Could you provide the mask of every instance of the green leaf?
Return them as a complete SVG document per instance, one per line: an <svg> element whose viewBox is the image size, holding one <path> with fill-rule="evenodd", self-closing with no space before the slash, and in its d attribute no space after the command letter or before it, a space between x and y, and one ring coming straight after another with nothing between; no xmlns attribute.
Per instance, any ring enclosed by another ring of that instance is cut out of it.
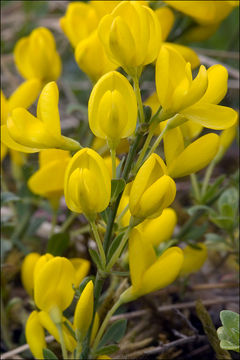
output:
<svg viewBox="0 0 240 360"><path fill-rule="evenodd" d="M115 345L108 345L106 346L105 346L101 348L100 348L96 351L96 355L106 355L114 353L119 350L119 346Z"/></svg>
<svg viewBox="0 0 240 360"><path fill-rule="evenodd" d="M231 216L233 217L238 210L238 205L239 193L237 189L233 187L231 187L223 192L218 201L218 208L221 215L226 216Z"/></svg>
<svg viewBox="0 0 240 360"><path fill-rule="evenodd" d="M203 198L202 197L202 202L205 203L209 202L214 196L218 193L219 189L220 186L226 177L225 175L221 175L216 179L212 185L209 185L208 189L205 194Z"/></svg>
<svg viewBox="0 0 240 360"><path fill-rule="evenodd" d="M77 340L76 335L73 329L66 320L65 322L64 320L63 324L74 339Z"/></svg>
<svg viewBox="0 0 240 360"><path fill-rule="evenodd" d="M221 216L210 216L210 220L221 229L230 230L232 229L234 221L232 218L233 217Z"/></svg>
<svg viewBox="0 0 240 360"><path fill-rule="evenodd" d="M82 281L77 289L75 289L75 296L79 298L84 289L88 282L92 280L94 283L95 279L95 276L91 275L92 276L88 276L82 280Z"/></svg>
<svg viewBox="0 0 240 360"><path fill-rule="evenodd" d="M20 199L20 197L10 192L2 192L1 195L1 205L3 205L12 201L19 201Z"/></svg>
<svg viewBox="0 0 240 360"><path fill-rule="evenodd" d="M44 359L49 360L57 359L58 360L57 356L50 350L46 348L45 349L44 347L43 352Z"/></svg>
<svg viewBox="0 0 240 360"><path fill-rule="evenodd" d="M124 180L125 179L112 179L111 182L111 202L114 202L117 198L120 193L124 190L126 183Z"/></svg>
<svg viewBox="0 0 240 360"><path fill-rule="evenodd" d="M55 256L61 256L67 248L69 244L69 235L66 233L59 233L52 235L48 242L47 248L47 252L50 253Z"/></svg>
<svg viewBox="0 0 240 360"><path fill-rule="evenodd" d="M207 222L200 226L196 226L196 225L191 228L190 229L183 237L186 240L197 240L201 238L205 233L208 227L208 223Z"/></svg>
<svg viewBox="0 0 240 360"><path fill-rule="evenodd" d="M143 105L144 114L145 122L147 123L151 120L152 114L152 110L150 106Z"/></svg>
<svg viewBox="0 0 240 360"><path fill-rule="evenodd" d="M205 235L206 239L206 244L211 245L217 246L215 245L217 244L224 243L224 244L226 243L225 239L221 236L217 234L213 233L208 233Z"/></svg>
<svg viewBox="0 0 240 360"><path fill-rule="evenodd" d="M94 262L98 269L102 269L102 265L100 257L96 250L89 248L89 252L93 262Z"/></svg>
<svg viewBox="0 0 240 360"><path fill-rule="evenodd" d="M126 156L123 156L118 166L117 165L116 173L116 177L119 178L120 178L124 162L125 162Z"/></svg>
<svg viewBox="0 0 240 360"><path fill-rule="evenodd" d="M217 332L220 342L220 344L221 348L229 350L233 350L237 352L240 352L240 322L240 318L239 314L236 313L228 310L224 310L220 312L220 318L223 325L222 327L218 328Z"/></svg>
<svg viewBox="0 0 240 360"><path fill-rule="evenodd" d="M195 205L187 209L188 214L191 216L195 215L195 213L201 211L205 211L209 213L215 213L213 209L211 207L204 205Z"/></svg>
<svg viewBox="0 0 240 360"><path fill-rule="evenodd" d="M110 211L110 208L109 207L107 208L102 212L101 211L101 216L106 225L108 222L109 215Z"/></svg>
<svg viewBox="0 0 240 360"><path fill-rule="evenodd" d="M107 260L109 261L112 257L119 245L121 241L124 234L125 233L122 233L120 234L115 238L111 244L107 254Z"/></svg>
<svg viewBox="0 0 240 360"><path fill-rule="evenodd" d="M127 325L127 320L123 319L124 320L119 320L112 324L107 330L101 340L98 347L100 348L105 345L111 342L119 342L125 334Z"/></svg>

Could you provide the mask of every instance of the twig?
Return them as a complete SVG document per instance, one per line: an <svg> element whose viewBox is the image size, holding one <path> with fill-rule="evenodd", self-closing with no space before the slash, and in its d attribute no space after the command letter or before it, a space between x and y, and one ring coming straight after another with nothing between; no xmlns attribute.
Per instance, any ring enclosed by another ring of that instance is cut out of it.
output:
<svg viewBox="0 0 240 360"><path fill-rule="evenodd" d="M137 351L131 354L129 354L127 358L130 359L135 359L139 357L153 355L159 354L165 352L171 348L177 346L183 345L188 343L201 341L206 339L206 336L198 336L194 335L189 337L180 339L169 343L162 346L154 347L147 348L143 350Z"/></svg>
<svg viewBox="0 0 240 360"><path fill-rule="evenodd" d="M236 79L239 79L239 71L236 69L230 66L220 62L217 60L204 55L198 54L200 61L200 62L209 66L216 65L214 64L219 64L225 67L228 71L229 75Z"/></svg>
<svg viewBox="0 0 240 360"><path fill-rule="evenodd" d="M25 344L15 349L9 351L1 355L1 360L8 359L13 359L13 356L23 352L29 349L29 345L27 344ZM54 339L54 337L50 335L50 336L45 337L46 342L49 343L53 341Z"/></svg>
<svg viewBox="0 0 240 360"><path fill-rule="evenodd" d="M150 309L142 309L144 310L139 310L134 312L116 315L113 316L110 320L110 322L113 322L117 320L124 319L132 319L143 316L150 313ZM177 309L181 310L179 309L195 308L195 301L190 302L180 303L168 305L158 307L158 312L163 312L172 310ZM210 306L212 305L230 302L238 302L240 297L236 296L230 296L228 297L219 297L214 299L201 301L206 306Z"/></svg>
<svg viewBox="0 0 240 360"><path fill-rule="evenodd" d="M223 58L238 59L240 58L240 56L238 52L229 51L219 50L211 49L195 48L194 46L193 50L200 54L210 56Z"/></svg>

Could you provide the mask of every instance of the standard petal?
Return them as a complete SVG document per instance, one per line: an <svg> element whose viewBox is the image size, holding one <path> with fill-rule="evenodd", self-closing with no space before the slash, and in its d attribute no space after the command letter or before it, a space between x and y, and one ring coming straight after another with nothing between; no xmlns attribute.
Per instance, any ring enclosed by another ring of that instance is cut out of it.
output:
<svg viewBox="0 0 240 360"><path fill-rule="evenodd" d="M169 166L174 160L184 149L184 141L182 133L180 127L176 127L176 128L168 130L164 136L164 152L167 166Z"/></svg>
<svg viewBox="0 0 240 360"><path fill-rule="evenodd" d="M174 178L182 177L198 171L202 169L209 164L209 162L213 159L217 152L219 148L219 136L213 133L211 133L201 137L185 148L181 154L176 158L173 161L168 168L169 174Z"/></svg>
<svg viewBox="0 0 240 360"><path fill-rule="evenodd" d="M227 92L228 80L228 74L227 70L224 66L220 65L217 64L212 66L207 70L208 76L208 86L206 91L204 95L201 99L200 101L209 103L216 104L220 103L221 101L225 96Z"/></svg>
<svg viewBox="0 0 240 360"><path fill-rule="evenodd" d="M167 48L171 48L178 52L182 55L186 62L190 62L192 69L194 69L200 65L200 60L196 52L189 47L178 44L165 42L164 45ZM163 7L162 10L164 9Z"/></svg>
<svg viewBox="0 0 240 360"><path fill-rule="evenodd" d="M44 87L40 95L37 108L37 118L41 120L46 126L48 130L48 131L56 136L60 136L61 134L60 120L58 108L59 94L58 88L56 83L54 82L50 82Z"/></svg>
<svg viewBox="0 0 240 360"><path fill-rule="evenodd" d="M238 116L237 112L230 108L223 106L212 104L200 102L199 103L181 111L181 114L185 116L189 120L194 121L198 123L207 128L217 130L221 130L226 129L232 126L236 123Z"/></svg>

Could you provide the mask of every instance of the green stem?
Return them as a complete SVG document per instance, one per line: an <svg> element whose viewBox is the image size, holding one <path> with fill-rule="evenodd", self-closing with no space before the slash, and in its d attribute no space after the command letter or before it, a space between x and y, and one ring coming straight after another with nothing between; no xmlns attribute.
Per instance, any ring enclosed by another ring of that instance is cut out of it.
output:
<svg viewBox="0 0 240 360"><path fill-rule="evenodd" d="M61 323L57 323L56 325L59 335L60 342L62 351L63 359L68 359L68 357L65 344L63 334L62 328L62 324Z"/></svg>
<svg viewBox="0 0 240 360"><path fill-rule="evenodd" d="M86 225L76 230L72 231L71 230L71 235L76 236L82 234L83 234L90 231L90 227L89 224Z"/></svg>
<svg viewBox="0 0 240 360"><path fill-rule="evenodd" d="M90 224L96 241L100 255L101 261L104 269L106 265L106 258L102 243L97 228L96 223L93 219L93 221L90 221Z"/></svg>
<svg viewBox="0 0 240 360"><path fill-rule="evenodd" d="M129 236L130 231L133 226L129 226L129 227L125 233L118 247L114 253L108 264L106 268L106 271L109 272L113 266L117 261L124 247L125 246Z"/></svg>
<svg viewBox="0 0 240 360"><path fill-rule="evenodd" d="M137 100L139 111L139 118L140 124L143 124L145 122L145 118L144 113L142 100L141 95L139 84L139 78L137 77L133 77L134 87L134 89Z"/></svg>
<svg viewBox="0 0 240 360"><path fill-rule="evenodd" d="M106 316L98 332L93 345L93 353L95 352L100 341L107 326L109 321L112 316L122 303L122 301L121 296L118 300L109 311Z"/></svg>
<svg viewBox="0 0 240 360"><path fill-rule="evenodd" d="M146 140L138 158L138 159L133 169L133 174L137 173L138 170L141 166L145 155L150 143L152 138L154 134L154 130L152 129L151 129L148 134Z"/></svg>
<svg viewBox="0 0 240 360"><path fill-rule="evenodd" d="M65 232L76 218L79 215L76 213L71 213L69 216L62 225L61 228L61 232Z"/></svg>
<svg viewBox="0 0 240 360"><path fill-rule="evenodd" d="M163 130L157 138L150 150L147 155L146 159L150 157L149 156L153 153L154 153L154 152L160 143L164 135L168 130L168 129L167 125L166 125Z"/></svg>
<svg viewBox="0 0 240 360"><path fill-rule="evenodd" d="M190 175L191 182L194 194L195 197L198 202L200 199L200 193L199 186L196 174L195 175L194 173Z"/></svg>
<svg viewBox="0 0 240 360"><path fill-rule="evenodd" d="M116 177L116 149L110 148L111 157L112 161L112 179L115 179Z"/></svg>
<svg viewBox="0 0 240 360"><path fill-rule="evenodd" d="M213 160L209 165L205 173L205 174L202 187L201 192L201 193L202 198L205 194L211 177L213 171L216 164L217 163Z"/></svg>

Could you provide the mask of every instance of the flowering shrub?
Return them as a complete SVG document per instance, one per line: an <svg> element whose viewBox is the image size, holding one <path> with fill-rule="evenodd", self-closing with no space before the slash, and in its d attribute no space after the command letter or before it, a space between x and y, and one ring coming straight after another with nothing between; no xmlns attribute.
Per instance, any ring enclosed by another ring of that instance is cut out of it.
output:
<svg viewBox="0 0 240 360"><path fill-rule="evenodd" d="M10 218L3 219L6 253L16 247L21 253L21 282L28 295L27 300L32 311L24 316L26 340L34 357L38 359L58 358L59 350L50 350L46 341L46 331L60 344L63 359L107 359L119 350L118 344L126 332L126 320L120 320L109 325L111 318L119 308L139 298L175 283L181 293L190 277L202 268L213 246L229 255L233 255L233 263L237 266L237 194L236 177L221 176L210 182L214 168L235 139L239 113L232 108L220 104L227 92L229 70L221 64L201 65L198 53L180 42L204 39L213 34L238 3L234 1L81 1L68 4L65 15L59 19L60 27L74 49L76 63L92 82L87 109L81 102L68 105L68 113L80 114L83 119L78 129L66 136L62 111L63 105L62 62L53 35L49 29L41 26L17 41L13 51L16 69L25 80L7 100L1 93L1 141L4 179L10 176L16 184L15 192L7 182L2 195L3 203L10 211ZM176 201L181 193L179 178L188 184L192 206L188 208L189 219L183 222L181 217L183 210ZM49 211L52 216L52 227L47 232L47 241L35 241L42 222L32 211ZM142 79L148 72L156 90L142 97ZM16 171L5 172L8 148ZM32 167L33 153L39 153L39 170ZM179 19L190 21L181 37ZM80 237L91 240L77 248L75 243ZM12 232L7 229L9 219L15 223ZM206 220L200 227L194 223L204 216ZM70 98L78 99L72 92ZM81 251L84 245L88 251Z"/></svg>

